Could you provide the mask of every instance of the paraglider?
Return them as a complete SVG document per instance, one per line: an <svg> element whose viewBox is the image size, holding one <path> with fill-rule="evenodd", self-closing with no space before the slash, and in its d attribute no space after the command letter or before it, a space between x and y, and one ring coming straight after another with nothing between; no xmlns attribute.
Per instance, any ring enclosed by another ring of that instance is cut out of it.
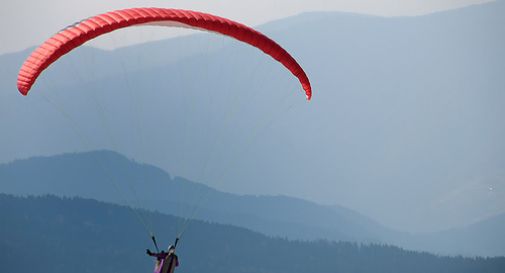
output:
<svg viewBox="0 0 505 273"><path fill-rule="evenodd" d="M305 72L295 59L283 48L270 38L252 28L237 22L210 14L187 10L160 8L133 8L104 13L81 21L65 28L48 39L32 52L30 56L26 59L19 71L17 83L18 90L22 95L26 96L42 72L61 57L87 42L97 37L116 30L132 26L147 25L169 26L191 28L221 34L235 39L257 48L277 61L293 74L299 81L307 99L311 99L312 93L311 84ZM151 236L158 252L151 252L148 248L146 252L149 256L156 257L155 273L173 273L179 262L175 251L179 236L174 245L169 247L167 251L159 251L154 236Z"/></svg>
<svg viewBox="0 0 505 273"><path fill-rule="evenodd" d="M24 63L19 71L17 85L21 94L27 95L40 74L50 65L64 55L83 44L101 35L126 27L141 25L175 26L189 28L218 33L238 40L260 49L286 67L294 76L298 78L308 100L310 100L312 93L310 82L304 70L290 54L277 43L263 34L243 24L219 16L188 10L157 8L133 8L104 13L78 22L60 31L48 39L33 52Z"/></svg>
<svg viewBox="0 0 505 273"><path fill-rule="evenodd" d="M179 265L179 261L178 257L175 253L176 248L172 245L170 245L167 250L167 252L163 251L156 253L151 252L148 248L146 251L147 255L154 257L156 257L157 260L155 266L154 273L173 273L176 267L180 266Z"/></svg>

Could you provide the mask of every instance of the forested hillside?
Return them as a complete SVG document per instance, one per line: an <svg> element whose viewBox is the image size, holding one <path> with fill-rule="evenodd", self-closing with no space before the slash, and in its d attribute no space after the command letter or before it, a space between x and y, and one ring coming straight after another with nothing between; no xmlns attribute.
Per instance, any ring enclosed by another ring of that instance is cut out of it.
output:
<svg viewBox="0 0 505 273"><path fill-rule="evenodd" d="M55 197L35 197L21 198L1 194L0 199L0 252L0 272L20 273L33 271L35 267L38 273L55 273L71 271L75 273L94 272L151 272L153 261L145 255L145 248L150 247L149 238L129 208L83 199L62 199ZM503 272L505 268L505 258L478 258L442 257L424 253L405 251L397 247L378 245L361 245L352 243L319 241L315 242L290 241L282 238L272 238L240 228L229 226L195 221L189 227L182 240L178 251L181 263L178 273L201 272L217 273L266 272L333 272L359 273L376 272L423 272L458 272ZM168 244L174 237L176 225L181 220L171 216L139 211L149 225L154 227L159 241Z"/></svg>

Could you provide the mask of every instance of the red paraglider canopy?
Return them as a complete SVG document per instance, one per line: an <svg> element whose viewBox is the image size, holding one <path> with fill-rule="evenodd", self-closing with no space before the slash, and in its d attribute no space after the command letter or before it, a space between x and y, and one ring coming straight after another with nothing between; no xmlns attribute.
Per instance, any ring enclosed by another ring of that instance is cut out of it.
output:
<svg viewBox="0 0 505 273"><path fill-rule="evenodd" d="M263 34L247 26L228 19L204 13L187 10L156 8L133 8L109 12L86 19L62 30L47 40L34 51L21 67L18 77L17 86L21 94L27 95L32 86L42 71L62 56L91 39L118 29L136 25L149 24L186 27L215 32L231 37L258 48L285 66L292 74L298 78L309 101L312 94L310 82L305 72L293 57L277 43Z"/></svg>

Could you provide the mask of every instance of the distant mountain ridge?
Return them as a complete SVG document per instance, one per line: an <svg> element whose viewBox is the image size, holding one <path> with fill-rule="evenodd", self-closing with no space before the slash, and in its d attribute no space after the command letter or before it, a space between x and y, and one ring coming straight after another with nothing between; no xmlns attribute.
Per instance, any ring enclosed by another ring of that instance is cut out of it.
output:
<svg viewBox="0 0 505 273"><path fill-rule="evenodd" d="M269 235L299 240L314 240L321 239L367 243L381 243L394 244L410 249L434 252L438 254L496 256L505 255L505 214L467 227L435 233L421 234L410 234L393 231L378 224L370 219L344 207L334 207L324 206L300 199L284 196L266 196L236 195L215 190L207 186L178 177L172 177L161 169L150 165L138 163L114 152L107 151L92 152L26 159L0 165L0 192L18 195L41 195L50 194L69 197L77 196L143 208L177 216L193 218L243 227Z"/></svg>
<svg viewBox="0 0 505 273"><path fill-rule="evenodd" d="M372 241L377 241L387 229L369 219L343 207L327 207L303 200L285 196L265 196L237 195L221 192L201 184L178 177L172 177L162 170L153 166L137 163L114 152L106 151L87 152L49 157L38 157L0 165L0 181L5 181L0 187L0 192L19 195L40 195L51 194L70 197L77 196L128 205L141 205L145 208L183 217L190 217L243 226L274 236L286 236L299 239L317 239L330 238L335 240L364 241L368 238ZM135 201L140 199L140 204Z"/></svg>

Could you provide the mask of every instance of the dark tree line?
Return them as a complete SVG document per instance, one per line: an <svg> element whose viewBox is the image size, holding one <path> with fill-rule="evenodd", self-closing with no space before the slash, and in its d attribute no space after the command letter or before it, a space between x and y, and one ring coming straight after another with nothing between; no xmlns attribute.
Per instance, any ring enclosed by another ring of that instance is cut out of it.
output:
<svg viewBox="0 0 505 273"><path fill-rule="evenodd" d="M0 268L0 272L20 273L29 272L46 273L123 272L152 272L153 261L145 255L145 248L151 247L148 235L131 210L124 207L79 198L65 199L50 196L21 198L0 194ZM362 273L449 272L461 273L470 272L505 272L505 257L491 258L446 257L425 253L404 250L397 247L384 245L363 245L354 243L319 241L315 242L291 241L281 238L271 238L245 229L224 225L193 221L182 239L178 250L181 261L180 273L233 273L268 272L277 273L358 272ZM154 227L159 241L164 247L174 239L177 226L184 222L180 219L152 212L138 211L148 226Z"/></svg>

